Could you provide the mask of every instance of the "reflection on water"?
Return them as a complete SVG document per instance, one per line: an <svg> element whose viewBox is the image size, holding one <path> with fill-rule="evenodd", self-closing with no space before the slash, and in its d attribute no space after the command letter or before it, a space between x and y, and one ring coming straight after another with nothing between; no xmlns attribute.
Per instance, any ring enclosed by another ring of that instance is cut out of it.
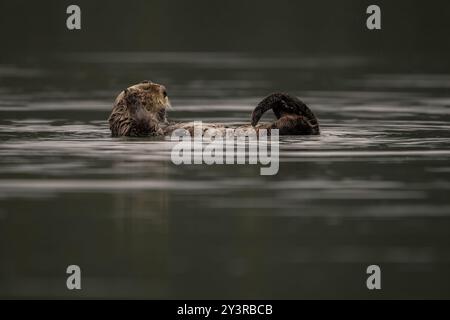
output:
<svg viewBox="0 0 450 320"><path fill-rule="evenodd" d="M192 53L94 53L30 59L23 62L0 65L0 297L7 297L261 298L350 297L374 297L365 287L365 268L370 264L380 264L383 272L383 292L376 297L450 297L450 279L446 272L450 263L450 203L448 196L450 185L450 74L404 73L404 65L358 57L253 57L249 55ZM115 95L123 88L144 78L166 84L174 107L169 116L176 119L246 123L257 101L270 92L281 90L299 95L316 112L322 126L322 135L310 137L281 137L279 173L274 177L260 176L257 165L177 166L170 162L171 140L162 138L111 138L106 121ZM83 291L75 293L65 290L65 268L70 264L79 264L83 272Z"/></svg>

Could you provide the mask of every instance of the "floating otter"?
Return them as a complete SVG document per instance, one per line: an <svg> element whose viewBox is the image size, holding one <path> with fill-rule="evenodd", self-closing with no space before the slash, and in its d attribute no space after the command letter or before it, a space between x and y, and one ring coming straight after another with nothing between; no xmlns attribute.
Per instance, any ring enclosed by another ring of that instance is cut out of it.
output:
<svg viewBox="0 0 450 320"><path fill-rule="evenodd" d="M181 128L193 133L193 123L179 123L167 120L166 111L171 106L164 86L148 81L143 81L124 90L116 98L112 112L108 120L112 136L160 136L169 135L175 130ZM243 129L267 129L269 135L271 129L278 129L280 135L318 135L320 132L318 120L310 109L301 101L297 98L284 93L273 93L262 100L256 107L251 116L251 124L237 127ZM277 119L276 121L257 125L263 114L271 108ZM205 130L212 128L217 129L228 128L224 124L203 124Z"/></svg>

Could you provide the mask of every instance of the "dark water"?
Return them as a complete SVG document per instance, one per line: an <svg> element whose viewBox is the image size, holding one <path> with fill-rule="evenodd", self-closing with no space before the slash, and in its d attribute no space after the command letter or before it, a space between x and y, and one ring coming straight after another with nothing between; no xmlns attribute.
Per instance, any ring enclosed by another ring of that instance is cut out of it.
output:
<svg viewBox="0 0 450 320"><path fill-rule="evenodd" d="M224 53L142 53L112 53L68 54L29 58L0 64L0 297L31 298L79 297L106 298L450 298L450 129L450 73L438 68L446 61L429 59L426 66L399 58L386 59L363 56L341 56L257 55ZM261 98L272 91L283 90L300 96L315 112L322 126L322 135L313 137L293 136L282 137L280 147L280 169L276 176L261 176L256 165L174 165L170 160L171 140L155 138L111 138L106 121L114 98L120 90L145 78L167 85L173 107L169 117L181 120L196 120L245 123L249 121L250 112ZM77 263L82 269L82 290L74 293L66 289L66 266ZM373 292L366 289L366 266L378 264L382 270L382 291Z"/></svg>

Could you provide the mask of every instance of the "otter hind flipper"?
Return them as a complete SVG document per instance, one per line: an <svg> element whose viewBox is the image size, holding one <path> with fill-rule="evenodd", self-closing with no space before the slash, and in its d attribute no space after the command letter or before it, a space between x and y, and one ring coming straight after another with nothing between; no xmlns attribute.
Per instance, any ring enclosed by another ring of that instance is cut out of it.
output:
<svg viewBox="0 0 450 320"><path fill-rule="evenodd" d="M261 126L265 128L280 129L279 133L282 135L295 134L320 134L319 125L317 119L311 110L299 99L284 93L275 93L266 97L257 105L252 114L251 125L256 126L264 113L272 108L277 120L269 125Z"/></svg>

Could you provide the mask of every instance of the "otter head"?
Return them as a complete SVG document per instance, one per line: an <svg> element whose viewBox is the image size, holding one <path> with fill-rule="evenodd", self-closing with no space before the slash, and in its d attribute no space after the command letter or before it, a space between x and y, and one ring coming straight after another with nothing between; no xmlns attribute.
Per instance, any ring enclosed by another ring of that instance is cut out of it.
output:
<svg viewBox="0 0 450 320"><path fill-rule="evenodd" d="M170 104L166 89L163 85L157 84L150 81L144 81L129 87L121 92L117 97L115 103L116 105L120 104L124 104L131 108L136 106L133 104L138 104L161 120L165 121L166 108L170 108Z"/></svg>

